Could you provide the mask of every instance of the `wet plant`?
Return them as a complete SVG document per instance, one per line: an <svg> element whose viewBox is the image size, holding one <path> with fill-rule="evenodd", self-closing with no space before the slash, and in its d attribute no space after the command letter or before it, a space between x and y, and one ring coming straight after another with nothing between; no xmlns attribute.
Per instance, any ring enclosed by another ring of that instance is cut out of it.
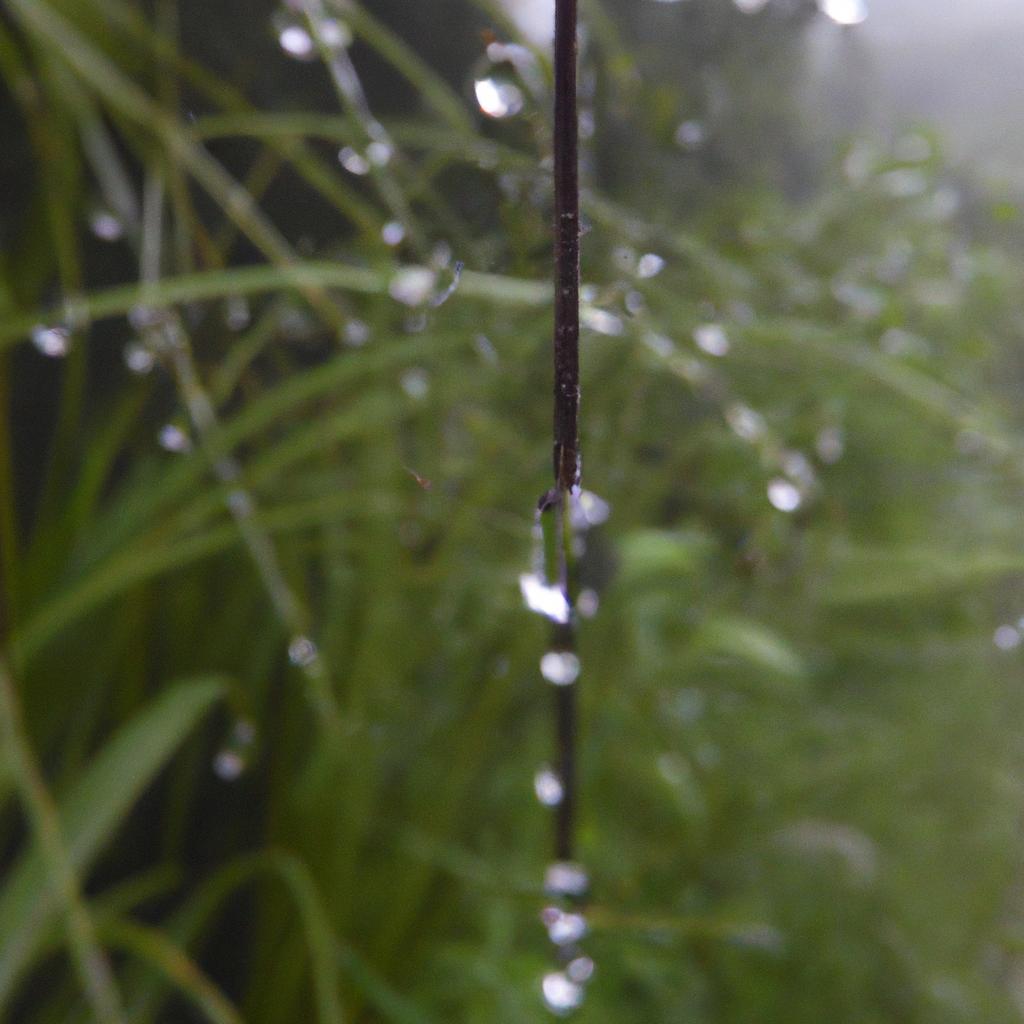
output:
<svg viewBox="0 0 1024 1024"><path fill-rule="evenodd" d="M1005 208L945 165L939 140L917 128L891 141L850 141L796 201L754 171L761 119L785 119L799 31L817 5L580 3L560 3L558 42L518 35L523 6L296 0L240 18L221 4L8 0L0 26L3 211L0 274L0 1018L35 1024L58 1020L513 1023L576 1010L579 1019L795 1024L1017 1020L1020 912L1020 443L1016 229ZM556 305L553 437L551 303Z"/></svg>

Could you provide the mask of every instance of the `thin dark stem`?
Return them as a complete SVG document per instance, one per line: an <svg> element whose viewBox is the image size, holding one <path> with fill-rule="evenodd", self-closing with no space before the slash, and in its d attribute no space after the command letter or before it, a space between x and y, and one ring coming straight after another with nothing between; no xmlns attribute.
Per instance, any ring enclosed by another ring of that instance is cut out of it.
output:
<svg viewBox="0 0 1024 1024"><path fill-rule="evenodd" d="M562 798L556 808L555 817L554 852L557 860L568 861L574 860L576 803L576 700L575 685L554 687L555 735L557 754L557 773L562 786ZM556 630L555 645L556 649L573 651L575 646L573 627L567 626Z"/></svg>
<svg viewBox="0 0 1024 1024"><path fill-rule="evenodd" d="M570 494L580 481L578 426L579 395L579 288L580 274L577 83L577 0L556 0L554 52L555 70L554 165L555 231L554 383L553 466L558 500L553 511L559 521L557 532L561 547L560 570L562 586L570 609L574 599L571 561ZM577 729L576 686L556 686L554 700L557 767L564 794L555 811L555 855L558 860L573 860L576 804L576 737ZM555 627L552 650L575 652L575 629L572 614L567 624Z"/></svg>
<svg viewBox="0 0 1024 1024"><path fill-rule="evenodd" d="M556 0L554 53L555 65L554 169L555 225L554 418L554 474L558 490L568 491L579 483L578 411L579 407L579 286L580 274L577 89L577 0Z"/></svg>

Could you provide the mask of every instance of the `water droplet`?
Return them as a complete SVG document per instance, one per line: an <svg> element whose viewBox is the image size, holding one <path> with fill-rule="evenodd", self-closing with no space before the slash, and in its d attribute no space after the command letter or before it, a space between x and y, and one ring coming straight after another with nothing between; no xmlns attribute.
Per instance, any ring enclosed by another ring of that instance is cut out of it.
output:
<svg viewBox="0 0 1024 1024"><path fill-rule="evenodd" d="M361 347L369 341L371 334L371 328L365 321L358 319L352 319L347 322L343 328L342 337L345 344L351 347Z"/></svg>
<svg viewBox="0 0 1024 1024"><path fill-rule="evenodd" d="M540 663L540 668L543 678L554 685L561 686L568 686L574 684L579 676L581 667L579 657L571 651L549 651L542 656Z"/></svg>
<svg viewBox="0 0 1024 1024"><path fill-rule="evenodd" d="M404 240L406 233L405 227L398 221L389 221L381 228L381 239L389 246L397 246Z"/></svg>
<svg viewBox="0 0 1024 1024"><path fill-rule="evenodd" d="M254 505L253 500L247 491L237 488L230 491L227 496L227 504L230 511L235 517L240 519L250 517L254 512ZM231 472L233 476L237 476L237 468Z"/></svg>
<svg viewBox="0 0 1024 1024"><path fill-rule="evenodd" d="M544 806L553 807L561 803L564 796L564 787L558 775L547 766L537 771L534 778L534 791L539 802Z"/></svg>
<svg viewBox="0 0 1024 1024"><path fill-rule="evenodd" d="M124 226L120 219L111 211L104 209L100 209L93 212L90 218L90 229L95 236L103 241L114 242L123 237L124 231Z"/></svg>
<svg viewBox="0 0 1024 1024"><path fill-rule="evenodd" d="M299 667L307 667L313 664L318 656L318 650L316 645L310 637L303 635L294 636L288 646L288 656L291 663Z"/></svg>
<svg viewBox="0 0 1024 1024"><path fill-rule="evenodd" d="M567 912L555 906L544 907L541 918L547 929L550 941L557 946L563 946L575 944L584 937L587 931L587 923L585 917L581 914L573 912Z"/></svg>
<svg viewBox="0 0 1024 1024"><path fill-rule="evenodd" d="M589 957L582 956L572 959L566 967L566 974L572 981L578 984L584 984L592 978L595 968L594 961Z"/></svg>
<svg viewBox="0 0 1024 1024"><path fill-rule="evenodd" d="M798 509L802 502L801 493L793 483L780 476L770 481L767 488L768 501L779 511L790 513Z"/></svg>
<svg viewBox="0 0 1024 1024"><path fill-rule="evenodd" d="M573 493L570 504L571 512L571 524L575 530L583 530L605 523L609 517L611 510L610 504L592 492L585 490L580 490Z"/></svg>
<svg viewBox="0 0 1024 1024"><path fill-rule="evenodd" d="M701 350L709 355L720 357L724 356L730 351L730 342L723 328L719 324L710 323L700 325L694 329L693 336L695 343Z"/></svg>
<svg viewBox="0 0 1024 1024"><path fill-rule="evenodd" d="M596 615L599 608L600 599L597 591L587 588L580 591L577 599L576 608L580 616L588 619L592 618Z"/></svg>
<svg viewBox="0 0 1024 1024"><path fill-rule="evenodd" d="M822 462L831 465L839 461L843 456L845 449L845 435L843 429L837 426L832 426L821 429L815 441L815 448Z"/></svg>
<svg viewBox="0 0 1024 1024"><path fill-rule="evenodd" d="M542 992L545 1003L549 1010L559 1016L567 1015L580 1006L583 1002L584 992L583 987L570 979L566 973L560 971L546 974L542 981Z"/></svg>
<svg viewBox="0 0 1024 1024"><path fill-rule="evenodd" d="M474 346L483 361L491 365L498 365L499 361L499 353L493 344L487 336L483 334L477 334L474 340Z"/></svg>
<svg viewBox="0 0 1024 1024"><path fill-rule="evenodd" d="M645 310L646 306L646 300L644 295L640 292L636 290L629 290L624 297L624 305L628 313L632 315L637 316Z"/></svg>
<svg viewBox="0 0 1024 1024"><path fill-rule="evenodd" d="M374 141L369 144L367 148L366 155L369 163L375 166L382 167L386 166L391 160L393 156L393 147L389 142L383 141Z"/></svg>
<svg viewBox="0 0 1024 1024"><path fill-rule="evenodd" d="M347 24L332 18L323 18L318 23L317 27L320 38L324 45L331 49L337 50L346 48L352 44L352 34Z"/></svg>
<svg viewBox="0 0 1024 1024"><path fill-rule="evenodd" d="M813 467L809 459L801 452L793 450L787 450L782 452L780 460L783 471L793 480L805 488L811 488L815 482L815 475Z"/></svg>
<svg viewBox="0 0 1024 1024"><path fill-rule="evenodd" d="M706 129L702 122L694 119L682 121L676 130L674 138L676 143L680 148L690 151L698 149L706 140Z"/></svg>
<svg viewBox="0 0 1024 1024"><path fill-rule="evenodd" d="M437 308L446 303L451 296L455 293L461 281L464 264L461 260L457 260L452 268L452 279L448 286L433 297L431 301L431 306Z"/></svg>
<svg viewBox="0 0 1024 1024"><path fill-rule="evenodd" d="M436 280L436 275L434 271L426 267L418 266L409 266L403 268L396 273L389 284L389 293L394 300L411 307L419 305L427 301L434 287Z"/></svg>
<svg viewBox="0 0 1024 1024"><path fill-rule="evenodd" d="M590 881L586 870L578 863L567 861L557 861L550 864L545 872L544 889L548 895L578 898L585 895L589 887Z"/></svg>
<svg viewBox="0 0 1024 1024"><path fill-rule="evenodd" d="M426 397L430 389L430 377L426 370L415 366L401 375L401 387L412 399L421 400Z"/></svg>
<svg viewBox="0 0 1024 1024"><path fill-rule="evenodd" d="M224 781L236 781L243 773L247 765L245 758L236 750L226 748L217 753L213 762L213 768L216 775Z"/></svg>
<svg viewBox="0 0 1024 1024"><path fill-rule="evenodd" d="M818 0L819 10L837 24L847 26L857 25L865 21L868 16L868 10L866 0Z"/></svg>
<svg viewBox="0 0 1024 1024"><path fill-rule="evenodd" d="M832 294L839 302L848 307L853 314L863 319L872 319L878 317L885 307L885 299L883 295L878 289L872 288L850 281L835 281L832 285Z"/></svg>
<svg viewBox="0 0 1024 1024"><path fill-rule="evenodd" d="M510 82L505 81L493 76L475 80L474 91L478 105L486 116L497 119L507 118L515 115L523 109L524 97L519 87Z"/></svg>
<svg viewBox="0 0 1024 1024"><path fill-rule="evenodd" d="M993 635L993 641L996 647L1002 651L1009 651L1018 647L1021 643L1022 638L1021 633L1014 625L1005 624L999 626L995 631Z"/></svg>
<svg viewBox="0 0 1024 1024"><path fill-rule="evenodd" d="M313 61L316 56L316 47L312 37L305 27L293 22L283 22L278 30L278 42L285 53L296 59L304 61Z"/></svg>
<svg viewBox="0 0 1024 1024"><path fill-rule="evenodd" d="M246 328L251 320L251 312L248 299L243 295L233 295L226 300L225 311L225 323L230 331L240 331Z"/></svg>
<svg viewBox="0 0 1024 1024"><path fill-rule="evenodd" d="M519 579L522 596L526 605L530 610L542 615L554 622L564 624L569 621L570 609L565 595L559 587L548 584L538 573L521 574Z"/></svg>
<svg viewBox="0 0 1024 1024"><path fill-rule="evenodd" d="M664 268L666 264L664 258L654 253L646 253L639 258L636 267L636 276L641 279L649 279L658 275Z"/></svg>
<svg viewBox="0 0 1024 1024"><path fill-rule="evenodd" d="M162 448L170 452L183 453L190 451L193 446L189 437L179 426L173 424L165 424L158 433L158 442Z"/></svg>
<svg viewBox="0 0 1024 1024"><path fill-rule="evenodd" d="M624 331L624 323L621 317L604 310L589 307L582 309L580 318L582 326L598 333L610 336L621 336Z"/></svg>
<svg viewBox="0 0 1024 1024"><path fill-rule="evenodd" d="M754 443L762 439L765 433L766 425L763 416L755 410L741 403L733 403L726 408L725 415L727 423L736 435L747 442Z"/></svg>
<svg viewBox="0 0 1024 1024"><path fill-rule="evenodd" d="M66 356L70 350L71 344L71 337L70 332L66 327L58 326L37 325L31 331L31 340L36 349L44 355L51 358L61 358Z"/></svg>
<svg viewBox="0 0 1024 1024"><path fill-rule="evenodd" d="M345 146L339 150L338 155L339 162L345 170L352 174L360 176L368 174L370 170L370 164L366 157L359 153L352 146Z"/></svg>
<svg viewBox="0 0 1024 1024"><path fill-rule="evenodd" d="M643 343L653 352L657 355L663 358L667 358L675 352L675 345L673 341L665 335L652 331L646 331L642 337Z"/></svg>
<svg viewBox="0 0 1024 1024"><path fill-rule="evenodd" d="M126 345L123 351L124 363L131 372L140 375L148 374L155 367L155 357L150 348L143 343L135 341Z"/></svg>

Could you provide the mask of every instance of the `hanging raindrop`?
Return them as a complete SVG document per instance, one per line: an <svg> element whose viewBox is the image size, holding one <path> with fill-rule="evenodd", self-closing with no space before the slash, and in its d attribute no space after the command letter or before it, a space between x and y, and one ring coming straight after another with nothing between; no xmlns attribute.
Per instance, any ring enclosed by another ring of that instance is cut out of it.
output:
<svg viewBox="0 0 1024 1024"><path fill-rule="evenodd" d="M508 118L517 114L523 109L524 103L523 93L518 86L495 75L475 80L474 91L479 108L486 116L496 119Z"/></svg>
<svg viewBox="0 0 1024 1024"><path fill-rule="evenodd" d="M316 645L310 637L303 635L296 635L290 642L288 648L288 656L291 663L298 667L307 667L313 664L318 656L318 650Z"/></svg>
<svg viewBox="0 0 1024 1024"><path fill-rule="evenodd" d="M36 349L44 355L51 358L61 358L66 356L70 350L71 344L71 335L67 327L59 326L36 325L31 331L31 340Z"/></svg>
<svg viewBox="0 0 1024 1024"><path fill-rule="evenodd" d="M541 673L545 680L557 686L569 686L575 683L580 673L580 661L577 655L568 651L549 651L542 656L540 663Z"/></svg>
<svg viewBox="0 0 1024 1024"><path fill-rule="evenodd" d="M545 892L552 896L579 898L585 895L588 891L590 882L588 874L583 866L577 863L569 861L557 861L550 864L545 872L544 888Z"/></svg>
<svg viewBox="0 0 1024 1024"><path fill-rule="evenodd" d="M778 510L787 513L795 511L799 508L802 502L802 497L800 491L792 482L781 477L777 477L770 481L767 488L768 499L772 506Z"/></svg>
<svg viewBox="0 0 1024 1024"><path fill-rule="evenodd" d="M165 424L158 433L158 444L167 451L177 453L185 453L190 451L192 447L191 440L182 428L174 424Z"/></svg>
<svg viewBox="0 0 1024 1024"><path fill-rule="evenodd" d="M534 791L539 802L545 807L554 807L560 804L564 797L564 788L560 778L551 768L544 767L535 774L534 781Z"/></svg>
<svg viewBox="0 0 1024 1024"><path fill-rule="evenodd" d="M549 973L542 979L542 991L545 1003L550 1011L559 1016L567 1015L580 1006L583 1002L584 992L582 986L570 979L566 973L559 971Z"/></svg>
<svg viewBox="0 0 1024 1024"><path fill-rule="evenodd" d="M123 351L123 356L125 364L132 373L139 375L149 374L155 366L155 356L148 346L136 340L126 345Z"/></svg>

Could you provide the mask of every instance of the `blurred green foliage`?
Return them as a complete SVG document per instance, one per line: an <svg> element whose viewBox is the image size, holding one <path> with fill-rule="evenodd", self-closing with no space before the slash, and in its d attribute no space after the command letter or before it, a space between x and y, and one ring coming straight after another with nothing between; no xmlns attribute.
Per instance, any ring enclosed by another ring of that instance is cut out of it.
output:
<svg viewBox="0 0 1024 1024"><path fill-rule="evenodd" d="M514 1022L544 1019L537 982L550 963L539 912L549 824L531 793L534 770L550 756L549 696L536 668L546 627L522 608L516 578L528 565L533 506L550 473L548 66L543 52L484 49L514 32L497 5L328 2L338 24L260 5L9 0L0 18L4 189L0 309L0 640L14 681L0 779L0 1016L28 1024L89 1019L91 1010L67 952L106 948L129 1021ZM806 4L745 16L724 2L605 7L588 0L584 64L585 172L584 480L614 511L590 539L581 570L600 607L582 627L583 858L594 879L587 949L598 965L578 1020L730 1024L1014 1021L1022 1011L1020 577L1019 266L1012 217L947 171L931 135L848 144L834 161L809 148L793 113ZM489 79L516 116L487 120L473 100L473 80ZM58 845L44 843L47 793L31 786L35 760L61 811ZM72 929L76 892L60 885L64 868L82 883L85 932ZM277 37L291 27L310 58L289 60ZM439 306L458 259L467 267L454 293Z"/></svg>

